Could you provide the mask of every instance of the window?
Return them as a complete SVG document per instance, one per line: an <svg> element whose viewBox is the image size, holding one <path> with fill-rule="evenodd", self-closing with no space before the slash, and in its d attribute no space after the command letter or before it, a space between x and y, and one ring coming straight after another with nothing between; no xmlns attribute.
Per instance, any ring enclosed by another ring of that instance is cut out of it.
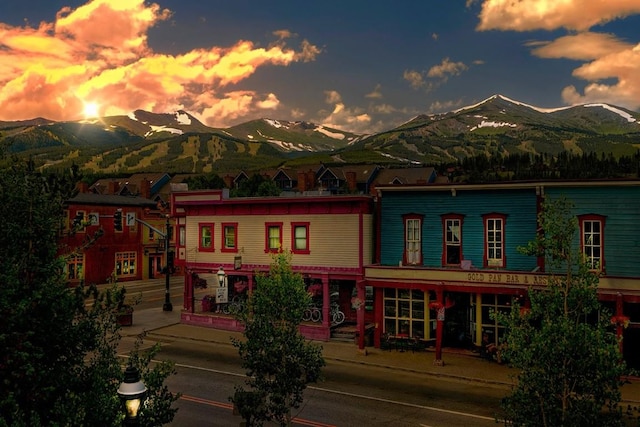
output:
<svg viewBox="0 0 640 427"><path fill-rule="evenodd" d="M86 211L82 210L75 211L74 217L70 220L71 228L74 232L78 232L82 233L86 231L85 227L87 218L86 215Z"/></svg>
<svg viewBox="0 0 640 427"><path fill-rule="evenodd" d="M265 252L280 252L282 249L282 223L265 223Z"/></svg>
<svg viewBox="0 0 640 427"><path fill-rule="evenodd" d="M149 228L149 240L150 242L155 240L155 232L154 230Z"/></svg>
<svg viewBox="0 0 640 427"><path fill-rule="evenodd" d="M422 265L421 239L422 217L421 215L412 214L403 216L405 231L405 250L403 264L412 265Z"/></svg>
<svg viewBox="0 0 640 427"><path fill-rule="evenodd" d="M308 254L310 253L309 246L309 223L292 223L292 253Z"/></svg>
<svg viewBox="0 0 640 427"><path fill-rule="evenodd" d="M180 225L178 229L179 235L178 247L179 246L180 246L184 247L186 244L186 228L184 225Z"/></svg>
<svg viewBox="0 0 640 427"><path fill-rule="evenodd" d="M214 225L210 223L205 224L199 224L199 251L214 251L213 240L213 233Z"/></svg>
<svg viewBox="0 0 640 427"><path fill-rule="evenodd" d="M67 278L70 280L79 280L83 279L83 272L84 254L77 254L71 256L67 261Z"/></svg>
<svg viewBox="0 0 640 427"><path fill-rule="evenodd" d="M384 293L384 332L391 335L403 335L411 337L421 338L425 338L425 295L423 291L417 290L385 288Z"/></svg>
<svg viewBox="0 0 640 427"><path fill-rule="evenodd" d="M222 223L222 252L237 252L237 223Z"/></svg>
<svg viewBox="0 0 640 427"><path fill-rule="evenodd" d="M489 214L484 216L483 214L485 234L485 247L484 249L485 267L496 267L500 268L505 267L505 228L506 216L501 214Z"/></svg>
<svg viewBox="0 0 640 427"><path fill-rule="evenodd" d="M462 244L461 240L462 236L461 232L462 228L463 217L460 215L447 215L443 217L443 242L444 242L442 263L446 266L460 265L462 258Z"/></svg>
<svg viewBox="0 0 640 427"><path fill-rule="evenodd" d="M578 217L580 226L581 246L581 250L589 269L596 271L603 271L604 263L603 254L604 240L603 229L604 231L605 217L598 215L582 215Z"/></svg>
<svg viewBox="0 0 640 427"><path fill-rule="evenodd" d="M116 260L116 273L117 277L135 277L136 273L136 252L121 252L115 254Z"/></svg>

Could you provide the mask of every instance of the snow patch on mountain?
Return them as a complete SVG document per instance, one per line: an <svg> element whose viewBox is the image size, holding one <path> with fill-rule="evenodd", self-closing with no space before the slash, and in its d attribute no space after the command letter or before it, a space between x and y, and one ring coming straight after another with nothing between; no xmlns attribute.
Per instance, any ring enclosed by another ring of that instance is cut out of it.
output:
<svg viewBox="0 0 640 427"><path fill-rule="evenodd" d="M273 127L278 128L284 127L287 128L282 123L276 120L270 119L264 118L266 119L263 119L265 122Z"/></svg>
<svg viewBox="0 0 640 427"><path fill-rule="evenodd" d="M150 131L146 132L144 136L147 137L151 136L155 133L164 132L168 132L174 134L182 135L183 131L179 129L172 128L164 126L156 126L150 125L151 129Z"/></svg>
<svg viewBox="0 0 640 427"><path fill-rule="evenodd" d="M506 122L502 122L488 121L483 120L480 124L471 128L470 131L473 131L479 128L488 127L492 127L496 128L501 127L510 127L514 128L517 127L517 124L510 123Z"/></svg>
<svg viewBox="0 0 640 427"><path fill-rule="evenodd" d="M176 121L180 124L185 125L191 125L191 119L187 113L180 111L179 111L175 113L176 117Z"/></svg>
<svg viewBox="0 0 640 427"><path fill-rule="evenodd" d="M314 131L321 133L331 138L342 140L347 136L341 133L333 132L332 132L327 129L323 126L318 126Z"/></svg>
<svg viewBox="0 0 640 427"><path fill-rule="evenodd" d="M600 107L608 110L619 115L624 118L630 123L634 122L638 123L638 119L637 121L633 116L626 112L622 110L613 107L607 104L603 104L596 103L592 104L585 104L584 107Z"/></svg>

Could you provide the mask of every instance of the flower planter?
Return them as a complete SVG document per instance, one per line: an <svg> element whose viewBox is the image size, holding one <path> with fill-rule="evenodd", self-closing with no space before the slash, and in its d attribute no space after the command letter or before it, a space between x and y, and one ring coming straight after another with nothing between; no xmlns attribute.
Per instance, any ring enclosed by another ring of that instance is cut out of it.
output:
<svg viewBox="0 0 640 427"><path fill-rule="evenodd" d="M119 326L131 326L133 322L133 308L131 307L127 307L116 315L116 320Z"/></svg>
<svg viewBox="0 0 640 427"><path fill-rule="evenodd" d="M208 295L202 299L202 312L209 312L213 309L214 298Z"/></svg>

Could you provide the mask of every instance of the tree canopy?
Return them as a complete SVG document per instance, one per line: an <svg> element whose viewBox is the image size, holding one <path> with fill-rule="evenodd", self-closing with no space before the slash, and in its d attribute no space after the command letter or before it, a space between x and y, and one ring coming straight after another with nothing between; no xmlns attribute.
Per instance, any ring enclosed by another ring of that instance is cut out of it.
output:
<svg viewBox="0 0 640 427"><path fill-rule="evenodd" d="M256 288L250 296L247 305L235 315L245 325L244 340L234 340L234 344L238 349L242 361L242 365L246 370L248 391L242 386L236 387L236 393L230 398L239 409L240 413L250 426L258 426L267 421L275 421L283 425L289 425L291 421L291 409L299 407L303 401L303 392L307 384L316 382L320 379L321 369L325 363L321 353L321 347L307 341L298 330L304 310L309 306L311 297L305 288L303 277L293 272L290 263L291 253L281 253L274 256L269 273L258 276Z"/></svg>
<svg viewBox="0 0 640 427"><path fill-rule="evenodd" d="M0 356L0 425L23 426L56 425L81 426L95 425L110 426L120 425L123 416L117 394L118 385L123 379L123 367L117 353L120 336L116 319L117 309L124 297L124 289L116 284L100 293L95 285L68 288L64 272L66 261L58 255L58 238L63 229L63 203L72 193L77 177L74 170L62 175L44 175L37 172L31 164L14 163L12 167L0 173L0 214L3 219L0 223L0 344L3 350ZM179 396L163 388L162 383L174 371L171 362L150 367L149 361L157 347L146 353L132 352L131 363L135 363L148 383L152 415L146 415L150 426L171 422L176 410L169 407Z"/></svg>
<svg viewBox="0 0 640 427"><path fill-rule="evenodd" d="M541 234L520 251L531 255L544 257L549 274L547 286L529 290L530 306L514 304L512 311L501 319L507 326L503 355L519 372L511 394L503 400L504 417L513 426L621 426L622 415L618 405L621 398L620 388L625 368L619 349L617 338L610 324L610 314L598 305L597 292L598 276L584 261L575 244L577 227L576 217L572 213L572 203L563 198L545 201L539 219Z"/></svg>

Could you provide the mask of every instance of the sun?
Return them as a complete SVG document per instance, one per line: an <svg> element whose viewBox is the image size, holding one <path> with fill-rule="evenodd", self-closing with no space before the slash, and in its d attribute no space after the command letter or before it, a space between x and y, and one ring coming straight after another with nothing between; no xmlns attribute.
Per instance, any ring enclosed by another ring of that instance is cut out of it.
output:
<svg viewBox="0 0 640 427"><path fill-rule="evenodd" d="M85 102L84 105L84 114L85 118L94 118L99 116L100 105L94 102Z"/></svg>

